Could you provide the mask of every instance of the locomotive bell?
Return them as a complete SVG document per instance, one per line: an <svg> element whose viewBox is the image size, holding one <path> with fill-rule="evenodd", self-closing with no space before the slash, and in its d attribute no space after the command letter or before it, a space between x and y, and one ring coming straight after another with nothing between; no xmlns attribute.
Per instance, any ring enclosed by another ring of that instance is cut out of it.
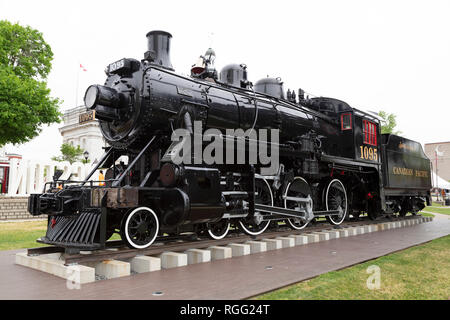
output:
<svg viewBox="0 0 450 320"><path fill-rule="evenodd" d="M204 58L201 56L200 56L196 64L193 65L191 69L191 73L194 75L198 75L203 73L204 72L206 68L206 64Z"/></svg>
<svg viewBox="0 0 450 320"><path fill-rule="evenodd" d="M217 77L217 73L214 66L214 62L216 57L215 52L212 48L208 48L204 56L200 56L196 64L194 64L191 68L191 76L198 77L204 77L202 78L210 77L216 79Z"/></svg>
<svg viewBox="0 0 450 320"><path fill-rule="evenodd" d="M145 59L149 61L154 64L158 65L166 69L174 71L173 67L170 60L170 40L172 36L169 32L161 31L157 30L148 32L146 36L148 40L148 50L145 54Z"/></svg>

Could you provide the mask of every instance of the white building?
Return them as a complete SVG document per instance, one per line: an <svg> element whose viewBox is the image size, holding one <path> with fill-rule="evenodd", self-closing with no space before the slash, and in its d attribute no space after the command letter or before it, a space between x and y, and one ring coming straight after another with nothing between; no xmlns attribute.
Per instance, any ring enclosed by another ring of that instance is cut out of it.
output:
<svg viewBox="0 0 450 320"><path fill-rule="evenodd" d="M63 117L64 125L59 130L63 138L63 143L67 143L76 146L80 145L80 148L89 152L89 159L91 163L95 163L100 159L104 152L103 147L107 146L106 142L103 137L100 130L98 120L95 119L95 114L93 111L87 112L85 106L80 106L75 108L70 109L65 112Z"/></svg>
<svg viewBox="0 0 450 320"><path fill-rule="evenodd" d="M433 171L438 177L442 177L445 181L450 181L450 142L438 142L434 143L428 143L424 145L424 151L428 158L432 161Z"/></svg>

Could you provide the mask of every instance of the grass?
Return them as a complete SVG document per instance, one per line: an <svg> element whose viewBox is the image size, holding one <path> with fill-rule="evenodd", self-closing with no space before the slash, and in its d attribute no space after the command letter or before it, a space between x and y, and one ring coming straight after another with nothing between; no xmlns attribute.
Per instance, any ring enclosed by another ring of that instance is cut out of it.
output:
<svg viewBox="0 0 450 320"><path fill-rule="evenodd" d="M443 214L450 215L450 208L437 207L433 205L434 206L428 206L423 209L423 211L431 212L434 213L438 213ZM425 215L425 213L422 213L422 215Z"/></svg>
<svg viewBox="0 0 450 320"><path fill-rule="evenodd" d="M442 207L445 206L441 203L437 202L432 202L432 205L430 206L437 206Z"/></svg>
<svg viewBox="0 0 450 320"><path fill-rule="evenodd" d="M322 300L343 299L347 300L374 299L397 299L414 300L437 299L450 299L450 235L422 245L411 248L341 270L327 273L303 282L255 297L255 299L262 300L272 299L283 300L287 299L291 300L318 299ZM381 273L381 284L379 289L370 291L367 287L366 282L370 275L366 271L368 267L374 265L379 266Z"/></svg>
<svg viewBox="0 0 450 320"><path fill-rule="evenodd" d="M13 222L0 222L0 250L11 250L24 248L39 247L46 245L38 243L35 241L40 237L45 235L46 231L47 220L41 221L35 221Z"/></svg>
<svg viewBox="0 0 450 320"><path fill-rule="evenodd" d="M47 220L43 220L39 221L31 221L9 222L0 222L0 250L11 250L45 246L47 245L36 242L36 239L45 235L47 226ZM114 234L109 240L120 240L120 235Z"/></svg>
<svg viewBox="0 0 450 320"><path fill-rule="evenodd" d="M435 217L435 215L431 213L426 212L422 212L421 210L420 214L425 217Z"/></svg>

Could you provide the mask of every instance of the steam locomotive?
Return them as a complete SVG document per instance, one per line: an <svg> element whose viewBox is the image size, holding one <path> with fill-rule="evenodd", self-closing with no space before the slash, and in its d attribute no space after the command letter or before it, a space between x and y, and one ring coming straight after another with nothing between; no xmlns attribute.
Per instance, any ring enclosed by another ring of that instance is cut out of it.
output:
<svg viewBox="0 0 450 320"><path fill-rule="evenodd" d="M30 195L28 209L32 215L48 214L47 234L38 241L72 250L104 248L107 240L116 232L130 248L143 249L151 245L158 236L177 235L189 232L217 239L225 238L230 229L238 229L250 235L258 235L270 228L283 226L299 230L323 216L331 225L339 225L347 218L366 214L372 219L385 215L416 213L431 201L430 162L419 143L393 134L381 134L379 117L357 109L338 99L321 97L309 98L302 89L286 91L280 78L264 78L253 84L247 79L247 65L229 64L218 73L214 66L215 52L210 48L192 68L190 77L175 73L170 58L171 34L163 31L152 31L147 34L148 50L141 61L125 58L111 64L105 70L107 77L104 85L92 85L87 89L84 100L87 110L94 112L102 133L109 145L103 156L84 181L53 181L45 186L43 193ZM212 163L196 156L195 149L206 151L206 142L215 140L217 148L209 154L214 157L223 151L228 159ZM249 160L269 150L271 158L277 160L273 171L267 170L267 162ZM100 168L106 169L104 185L91 179ZM195 144L196 139L209 130L216 133ZM174 139L174 133L181 129L185 134L183 139ZM253 136L267 130L270 140ZM245 134L230 134L228 130L238 129ZM174 155L182 156L183 162L175 161Z"/></svg>

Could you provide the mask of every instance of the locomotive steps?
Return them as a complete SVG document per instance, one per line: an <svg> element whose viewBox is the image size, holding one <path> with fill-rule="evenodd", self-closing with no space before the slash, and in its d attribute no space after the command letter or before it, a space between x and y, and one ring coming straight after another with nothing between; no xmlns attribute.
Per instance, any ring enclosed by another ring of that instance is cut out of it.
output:
<svg viewBox="0 0 450 320"><path fill-rule="evenodd" d="M137 273L149 272L200 263L274 250L350 236L410 226L431 221L431 217L416 216L387 222L358 223L352 222L343 223L341 229L328 229L324 226L311 227L298 231L268 232L256 237L242 236L230 237L220 240L204 240L185 242L175 242L164 245L156 245L146 250L136 250L124 248L111 248L94 252L85 251L77 255L63 254L61 248L49 247L30 249L26 252L16 253L15 263L51 274L66 279L71 283L82 284L93 282L97 280L117 278Z"/></svg>

